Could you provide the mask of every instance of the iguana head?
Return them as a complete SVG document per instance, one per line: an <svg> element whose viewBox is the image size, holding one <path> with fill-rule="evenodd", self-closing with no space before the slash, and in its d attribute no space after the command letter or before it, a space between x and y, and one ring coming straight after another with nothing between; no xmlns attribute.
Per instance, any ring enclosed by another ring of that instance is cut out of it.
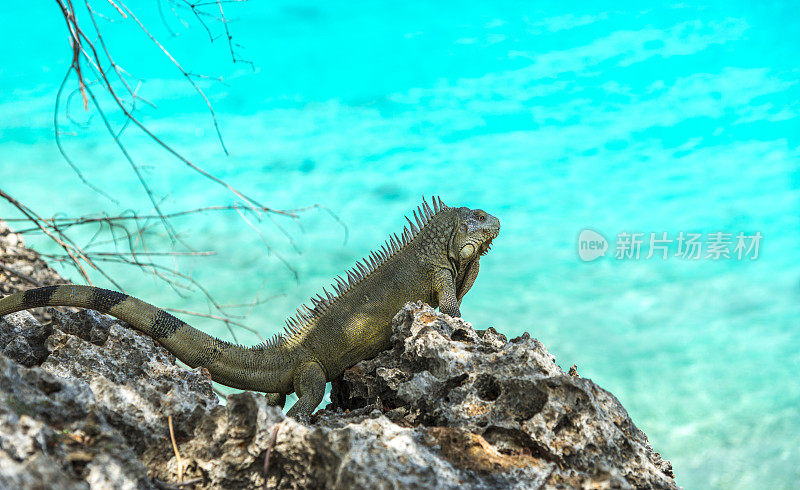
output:
<svg viewBox="0 0 800 490"><path fill-rule="evenodd" d="M499 235L500 223L497 218L480 209L474 210L465 207L457 208L457 216L458 222L453 239L454 252L458 255L460 263L465 263L487 253L491 246L493 239Z"/></svg>

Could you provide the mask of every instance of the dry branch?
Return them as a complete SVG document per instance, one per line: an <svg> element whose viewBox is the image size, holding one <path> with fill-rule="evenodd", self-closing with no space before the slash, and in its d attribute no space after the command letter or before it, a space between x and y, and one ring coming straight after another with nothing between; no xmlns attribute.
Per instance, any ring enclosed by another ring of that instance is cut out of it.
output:
<svg viewBox="0 0 800 490"><path fill-rule="evenodd" d="M86 283L92 284L92 275L99 275L121 292L126 290L104 267L109 264L121 264L134 267L163 281L181 297L188 290L199 290L213 309L212 313L178 311L223 322L236 339L232 326L254 330L236 321L246 317L255 305L270 299L253 301L243 305L224 305L219 303L205 287L179 268L178 257L212 255L216 251L197 251L184 242L174 224L175 219L200 213L235 211L248 226L254 230L269 251L277 256L296 278L297 273L288 261L278 253L257 225L266 217L297 251L293 238L274 218L285 217L299 225L300 213L315 209L324 210L343 227L346 242L348 230L337 216L327 208L317 205L294 209L277 209L266 206L188 159L150 130L136 114L141 103L156 106L141 96L140 89L143 81L132 76L116 60L112 43L104 35L104 23L132 23L142 34L142 41L152 44L180 72L181 76L204 102L223 150L227 153L213 104L195 80L204 79L223 81L221 77L211 77L186 70L124 0L55 0L67 29L71 55L68 68L56 94L53 119L56 146L67 163L86 186L117 205L118 201L102 189L102 183L89 181L66 149L61 115L63 98L66 93L66 118L70 123L88 128L95 116L128 165L153 209L144 215L128 210L117 216L104 214L74 217L56 216L46 218L1 189L0 200L5 200L18 210L22 217L5 220L30 223L30 227L19 229L20 233L41 233L58 246L62 253L46 253L41 256L74 268ZM235 196L234 204L168 212L162 208L162 200L151 188L139 164L122 140L128 127L138 129L164 150L195 172L225 188ZM235 44L223 4L234 4L244 0L208 0L192 3L187 0L167 0L180 21L176 8L193 16L208 34L211 42L224 36L233 63L253 64L238 55L239 44ZM90 114L85 123L78 122L69 111L72 99L79 96L85 111ZM162 227L172 246L167 250L151 248L152 243L163 242ZM228 310L248 305L248 312L242 316ZM105 95L112 104L107 108L100 102ZM179 243L187 251L175 251L174 246ZM165 25L162 6L159 0L158 7ZM170 259L176 262L171 267L163 263ZM111 109L118 117L111 118ZM76 87L65 92L74 83Z"/></svg>

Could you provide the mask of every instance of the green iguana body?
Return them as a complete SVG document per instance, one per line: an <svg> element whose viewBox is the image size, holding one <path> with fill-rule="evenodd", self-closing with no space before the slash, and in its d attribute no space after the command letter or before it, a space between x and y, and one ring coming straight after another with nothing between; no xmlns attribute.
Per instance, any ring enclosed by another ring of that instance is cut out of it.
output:
<svg viewBox="0 0 800 490"><path fill-rule="evenodd" d="M337 277L333 295L327 292L312 299L313 308L303 305L295 317L288 319L285 333L257 346L249 347L232 344L207 335L160 309L123 293L87 286L68 285L43 287L13 294L0 300L0 315L40 306L72 306L94 309L120 319L153 338L188 366L207 368L213 380L234 388L265 392L274 404L282 405L286 394L296 392L299 399L287 414L291 416L308 416L323 399L326 382L340 377L345 370L360 361L373 357L386 348L392 333L391 320L407 301L423 301L451 316L460 316L459 304L477 277L480 256L487 252L500 227L499 220L480 210L447 207L435 197L431 208L425 201L414 214L416 225L411 220L400 236L392 235L384 246L347 272L347 280Z"/></svg>

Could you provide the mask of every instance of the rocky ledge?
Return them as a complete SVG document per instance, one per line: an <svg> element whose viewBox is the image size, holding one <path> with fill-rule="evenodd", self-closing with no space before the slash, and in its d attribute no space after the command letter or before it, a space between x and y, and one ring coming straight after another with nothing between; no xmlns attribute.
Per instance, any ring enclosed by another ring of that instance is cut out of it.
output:
<svg viewBox="0 0 800 490"><path fill-rule="evenodd" d="M409 303L395 318L392 347L375 358L355 365L333 387L333 403L305 425L266 405L263 396L247 392L229 396L226 405L219 405L206 371L181 368L172 356L149 339L107 316L88 311L62 313L53 310L51 323L41 324L25 311L0 320L0 488L251 488L265 485L264 464L267 451L272 449L265 484L277 488L508 488L676 488L669 463L652 450L644 433L637 429L617 399L591 381L562 371L542 344L526 334L509 341L491 328L476 332L468 322L439 314L426 305ZM170 439L169 417L180 458L180 466Z"/></svg>
<svg viewBox="0 0 800 490"><path fill-rule="evenodd" d="M248 392L231 395L221 406L206 371L181 367L168 352L116 319L90 311L43 311L36 317L24 311L0 319L0 488L132 489L223 488L545 488L676 488L669 462L660 458L614 396L572 370L565 374L542 344L527 334L509 341L493 329L475 330L468 322L437 313L424 304L408 304L394 317L392 347L372 360L360 362L333 384L332 403L305 423L287 418L260 395ZM4 294L35 285L62 281L0 221L0 291Z"/></svg>

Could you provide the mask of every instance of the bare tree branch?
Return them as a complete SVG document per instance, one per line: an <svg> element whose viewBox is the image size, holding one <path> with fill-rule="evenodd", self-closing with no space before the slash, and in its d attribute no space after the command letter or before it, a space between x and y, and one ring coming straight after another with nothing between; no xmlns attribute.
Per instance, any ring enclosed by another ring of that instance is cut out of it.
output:
<svg viewBox="0 0 800 490"><path fill-rule="evenodd" d="M324 210L343 228L345 243L348 236L348 228L331 210L318 204L294 209L278 209L266 206L224 180L217 177L183 155L148 128L138 116L141 105L157 106L140 94L143 80L129 74L112 55L113 48L103 34L103 24L109 22L132 23L180 73L204 104L224 153L228 153L212 102L200 86L201 80L224 83L223 78L199 74L186 69L123 0L82 0L55 0L66 25L71 51L70 63L56 93L53 120L55 142L59 152L85 186L119 206L119 201L96 182L91 182L68 152L65 140L71 124L78 129L88 129L99 122L131 169L152 208L141 214L129 209L114 217L105 213L79 217L57 216L46 218L0 188L0 198L18 210L22 217L5 219L9 221L29 222L31 226L17 231L21 233L41 233L58 247L57 252L40 255L73 268L87 284L93 284L92 279L102 277L120 291L126 290L106 268L118 264L133 267L164 282L182 298L190 291L199 291L205 298L211 312L203 313L172 309L177 312L224 322L235 341L233 326L244 328L261 337L258 332L237 321L247 317L255 306L275 297L260 299L261 289L250 303L220 304L206 287L180 268L184 258L216 255L215 250L193 250L173 223L176 219L200 213L235 211L246 225L258 235L269 252L274 254L297 279L298 273L270 242L259 227L266 217L295 250L299 249L292 236L275 218L289 218L303 231L299 218L302 213L312 210ZM168 212L163 208L164 198L152 189L146 173L122 140L135 128L187 167L235 196L233 204ZM225 35L232 63L244 63L254 68L253 63L238 56L240 45L234 42L224 5L235 4L245 0L205 0L195 3L185 0L169 0L174 16L187 27L174 8L190 12L207 33L211 42ZM73 99L79 97L88 116L85 121L76 119L70 111ZM159 0L159 14L170 36L178 35L169 27ZM29 282L33 281L4 266L0 268ZM246 313L231 310L248 307ZM82 23L78 19L77 4L80 8ZM170 245L163 248L167 237Z"/></svg>

